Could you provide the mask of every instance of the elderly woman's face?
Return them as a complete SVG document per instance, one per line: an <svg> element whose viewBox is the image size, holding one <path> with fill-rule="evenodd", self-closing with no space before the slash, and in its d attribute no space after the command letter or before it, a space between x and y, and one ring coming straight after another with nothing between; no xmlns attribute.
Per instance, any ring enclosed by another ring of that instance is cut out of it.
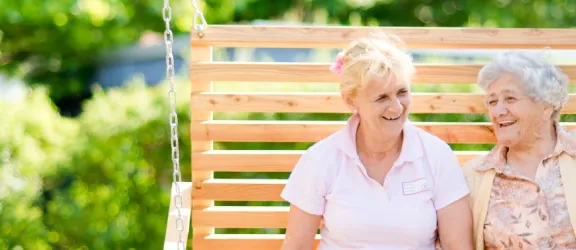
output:
<svg viewBox="0 0 576 250"><path fill-rule="evenodd" d="M393 78L389 79L376 79L372 81L364 88L359 90L354 100L354 105L357 110L364 125L375 133L386 135L397 135L402 131L403 125L407 118L411 101L409 85L406 83L399 83Z"/></svg>
<svg viewBox="0 0 576 250"><path fill-rule="evenodd" d="M531 97L527 96L520 79L511 74L504 74L489 85L486 95L486 104L494 129L498 142L510 146L514 145L520 142L533 139L534 135L538 133L543 124L550 121L551 113L550 109L534 101Z"/></svg>

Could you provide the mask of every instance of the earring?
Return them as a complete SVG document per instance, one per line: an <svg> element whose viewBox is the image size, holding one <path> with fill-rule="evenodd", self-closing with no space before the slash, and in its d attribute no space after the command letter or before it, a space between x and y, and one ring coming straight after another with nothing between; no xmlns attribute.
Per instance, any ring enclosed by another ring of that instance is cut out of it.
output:
<svg viewBox="0 0 576 250"><path fill-rule="evenodd" d="M355 110L354 108L353 113L357 113L358 112L356 108Z"/></svg>

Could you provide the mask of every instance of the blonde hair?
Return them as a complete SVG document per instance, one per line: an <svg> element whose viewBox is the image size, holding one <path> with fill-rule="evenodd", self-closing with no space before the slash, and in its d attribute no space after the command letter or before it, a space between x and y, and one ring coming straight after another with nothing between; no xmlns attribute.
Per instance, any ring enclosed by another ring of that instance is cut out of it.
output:
<svg viewBox="0 0 576 250"><path fill-rule="evenodd" d="M399 37L382 33L375 33L370 37L357 39L350 44L343 52L342 66L340 76L340 91L352 96L356 95L358 89L362 88L375 78L384 78L389 79L394 76L398 83L402 82L410 84L415 70L411 55L404 50L404 44Z"/></svg>

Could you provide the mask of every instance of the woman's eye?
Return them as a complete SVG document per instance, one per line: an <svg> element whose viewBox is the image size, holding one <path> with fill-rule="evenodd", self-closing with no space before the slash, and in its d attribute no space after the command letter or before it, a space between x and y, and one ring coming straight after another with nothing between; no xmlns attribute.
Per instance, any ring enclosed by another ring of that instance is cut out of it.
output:
<svg viewBox="0 0 576 250"><path fill-rule="evenodd" d="M487 103L492 106L493 106L498 102L494 100L490 101Z"/></svg>
<svg viewBox="0 0 576 250"><path fill-rule="evenodd" d="M508 97L507 96L506 101L512 102L510 101L514 101L517 99L513 97Z"/></svg>
<svg viewBox="0 0 576 250"><path fill-rule="evenodd" d="M376 101L382 101L388 99L388 95L382 94L383 95L379 95L375 100Z"/></svg>

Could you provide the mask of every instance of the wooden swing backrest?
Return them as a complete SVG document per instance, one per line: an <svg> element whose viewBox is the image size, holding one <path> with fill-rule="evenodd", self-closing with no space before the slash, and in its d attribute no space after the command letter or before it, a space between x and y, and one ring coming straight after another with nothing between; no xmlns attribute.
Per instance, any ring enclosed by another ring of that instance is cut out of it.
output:
<svg viewBox="0 0 576 250"><path fill-rule="evenodd" d="M290 172L303 151L281 150L223 150L215 148L214 142L315 142L343 127L344 121L221 120L213 120L213 112L235 113L240 112L285 113L348 113L335 87L333 92L237 92L224 89L220 92L213 91L219 82L233 82L239 86L248 82L283 82L288 85L315 83L337 86L337 76L328 70L330 62L319 63L237 62L215 62L213 52L217 47L302 48L320 49L345 47L352 38L369 35L375 28L358 27L227 26L209 26L204 32L192 34L191 68L190 75L192 83L191 106L192 122L191 126L193 187L192 192L192 216L193 246L195 250L265 250L280 249L284 234L277 233L277 229L286 227L288 211L286 204L279 206L215 206L214 201L231 205L233 201L269 202L281 200L279 194L286 183L286 179L240 179L241 173ZM428 49L438 51L449 49L541 49L548 46L554 49L576 49L576 30L564 29L429 28L379 28L378 30L401 36L409 49ZM414 92L411 113L426 114L482 114L486 112L481 92L469 93L434 93ZM459 122L438 121L434 122L414 122L419 126L450 143L463 144L490 144L496 142L491 126L485 122ZM481 64L454 63L449 64L417 64L417 73L413 85L448 84L474 84ZM267 229L277 234L220 234L218 229ZM456 151L461 164L486 151ZM572 94L563 114L576 114L576 98ZM220 172L238 172L238 179L214 178ZM572 79L576 79L576 66L560 65ZM572 124L565 124L572 129L576 127Z"/></svg>

